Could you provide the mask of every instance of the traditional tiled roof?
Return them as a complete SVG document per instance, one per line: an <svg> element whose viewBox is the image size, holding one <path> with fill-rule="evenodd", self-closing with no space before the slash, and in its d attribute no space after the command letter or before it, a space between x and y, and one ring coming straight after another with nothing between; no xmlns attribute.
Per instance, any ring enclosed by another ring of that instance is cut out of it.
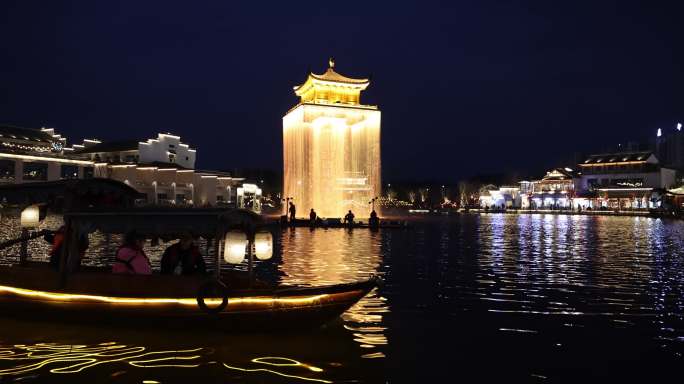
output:
<svg viewBox="0 0 684 384"><path fill-rule="evenodd" d="M118 141L106 142L91 145L85 148L79 149L74 151L73 154L84 154L95 153L114 152L129 151L138 149L138 140L126 140L122 141Z"/></svg>
<svg viewBox="0 0 684 384"><path fill-rule="evenodd" d="M331 67L322 74L318 75L319 74L310 73L310 76L316 79L325 81L346 83L353 84L364 84L369 82L369 79L365 78L360 79L350 78L345 76L338 73Z"/></svg>
<svg viewBox="0 0 684 384"><path fill-rule="evenodd" d="M355 85L368 85L371 79L365 78L359 78L361 79L347 77L338 73L334 70L334 60L330 58L329 64L329 68L322 74L317 74L310 72L305 82L300 85L294 87L295 91L303 86L311 79L336 83L339 83Z"/></svg>
<svg viewBox="0 0 684 384"><path fill-rule="evenodd" d="M8 138L21 140L32 141L47 143L51 143L56 140L49 134L38 129L27 128L19 127L11 125L4 124L0 124L0 138Z"/></svg>
<svg viewBox="0 0 684 384"><path fill-rule="evenodd" d="M577 177L577 173L573 170L569 168L554 168L545 175L542 179L542 181L568 180L572 180L573 178Z"/></svg>
<svg viewBox="0 0 684 384"><path fill-rule="evenodd" d="M585 159L580 165L599 164L606 164L626 162L645 162L653 153L650 151L645 151L643 152L620 153L604 154L600 154L592 155Z"/></svg>

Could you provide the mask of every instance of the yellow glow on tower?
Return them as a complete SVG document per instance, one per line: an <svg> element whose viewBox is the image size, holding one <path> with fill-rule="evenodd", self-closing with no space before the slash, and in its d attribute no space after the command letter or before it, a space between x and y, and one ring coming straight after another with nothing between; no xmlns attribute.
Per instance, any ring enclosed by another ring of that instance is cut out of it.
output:
<svg viewBox="0 0 684 384"><path fill-rule="evenodd" d="M343 217L349 209L359 218L367 218L371 208L369 201L380 194L381 179L380 144L380 112L376 106L360 104L360 93L368 87L370 79L357 79L346 77L334 71L335 61L331 58L326 72L321 75L310 73L304 83L293 88L300 101L283 118L284 172L284 195L294 199L298 217L307 217L312 207L320 217Z"/></svg>

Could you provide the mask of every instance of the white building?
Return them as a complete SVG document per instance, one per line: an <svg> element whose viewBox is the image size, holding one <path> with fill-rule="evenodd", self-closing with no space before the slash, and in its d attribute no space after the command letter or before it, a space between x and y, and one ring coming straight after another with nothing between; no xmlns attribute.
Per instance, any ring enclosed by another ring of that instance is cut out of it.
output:
<svg viewBox="0 0 684 384"><path fill-rule="evenodd" d="M169 134L162 134L160 133L156 139L149 139L145 142L140 142L138 148L140 160L141 163L167 162L180 165L185 168L193 169L195 166L196 150L189 147L189 145L180 142L180 137Z"/></svg>
<svg viewBox="0 0 684 384"><path fill-rule="evenodd" d="M512 209L521 208L522 204L522 198L519 187L511 186L503 186L496 190L490 190L480 196L480 206L483 208L503 208Z"/></svg>
<svg viewBox="0 0 684 384"><path fill-rule="evenodd" d="M94 176L98 177L114 179L130 185L147 196L147 201L154 204L177 205L212 206L222 204L237 204L237 189L244 179L231 177L228 173L212 171L203 171L194 169L197 151L181 141L180 136L160 132L156 138L144 141L134 140L111 142L102 142L96 139L84 140L83 144L74 146L73 156L91 160L95 166Z"/></svg>
<svg viewBox="0 0 684 384"><path fill-rule="evenodd" d="M144 141L135 140L104 142L94 139L87 139L80 145L73 145L73 154L97 162L104 162L118 164L158 164L163 163L174 164L187 169L195 169L196 150L190 148L188 144L182 143L179 136L168 133L159 133L157 138Z"/></svg>
<svg viewBox="0 0 684 384"><path fill-rule="evenodd" d="M586 199L592 208L629 209L641 209L654 208L656 203L650 198L655 190L673 188L676 183L676 170L661 166L659 159L650 151L641 152L619 153L592 155L579 164L581 171L581 179L580 190L589 195Z"/></svg>
<svg viewBox="0 0 684 384"><path fill-rule="evenodd" d="M237 205L238 189L244 180L223 172L194 170L196 151L180 141L180 137L166 133L142 142L137 140L113 142L104 142L94 139L89 139L70 148L66 147L66 140L50 128L34 129L0 125L0 183L21 183L47 181L75 178L79 179L97 177L113 179L128 184L147 196L147 203L167 205L191 205L196 206ZM247 191L244 207L260 211L260 195L245 184Z"/></svg>
<svg viewBox="0 0 684 384"><path fill-rule="evenodd" d="M636 152L634 153L620 153L596 155L589 156L580 166L582 173L580 190L593 190L609 188L672 188L676 181L676 171L662 166L656 156L651 152Z"/></svg>
<svg viewBox="0 0 684 384"><path fill-rule="evenodd" d="M87 177L93 173L93 162L75 159L65 155L66 139L55 133L54 129L50 128L34 129L5 125L0 125L0 183L25 183Z"/></svg>

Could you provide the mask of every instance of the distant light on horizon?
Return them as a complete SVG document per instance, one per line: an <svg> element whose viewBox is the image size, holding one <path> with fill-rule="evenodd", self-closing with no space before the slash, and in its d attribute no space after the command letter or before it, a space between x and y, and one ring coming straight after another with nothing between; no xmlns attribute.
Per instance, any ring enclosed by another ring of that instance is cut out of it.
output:
<svg viewBox="0 0 684 384"><path fill-rule="evenodd" d="M681 131L682 127L682 125L683 124L679 123L677 125L677 130L680 131Z"/></svg>
<svg viewBox="0 0 684 384"><path fill-rule="evenodd" d="M659 128L658 127L657 133L657 137L661 137L662 135L662 130Z"/></svg>

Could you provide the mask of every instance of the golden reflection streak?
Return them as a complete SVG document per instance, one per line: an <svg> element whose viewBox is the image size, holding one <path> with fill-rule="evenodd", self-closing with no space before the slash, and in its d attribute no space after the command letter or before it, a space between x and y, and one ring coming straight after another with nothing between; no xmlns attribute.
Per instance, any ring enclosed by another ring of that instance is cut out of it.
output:
<svg viewBox="0 0 684 384"><path fill-rule="evenodd" d="M384 353L380 352L375 352L377 353L371 353L360 356L363 358L371 359L376 358L383 358L385 357Z"/></svg>
<svg viewBox="0 0 684 384"><path fill-rule="evenodd" d="M0 292L8 292L22 296L35 297L66 302L77 300L83 300L110 303L119 304L179 304L189 306L197 306L197 299L193 298L130 298L80 294L72 294L51 292L34 290L5 286L0 286ZM259 304L312 304L320 300L329 296L327 293L318 295L294 298L245 297L229 298L229 302L234 303ZM205 299L205 304L221 304L222 299Z"/></svg>
<svg viewBox="0 0 684 384"><path fill-rule="evenodd" d="M154 363L163 361L176 360L192 360L197 359L201 357L200 355L194 355L192 356L176 356L145 360L140 360L130 361L129 364L136 367L143 368L151 368L170 367L193 368L197 367L201 364L155 364L149 365L149 363ZM148 355L157 353L157 354L166 352L153 352ZM189 350L184 352L191 352Z"/></svg>
<svg viewBox="0 0 684 384"><path fill-rule="evenodd" d="M41 360L37 362L0 370L0 376L21 374L37 370L51 364L67 363L68 366L50 369L50 373L78 373L86 369L105 363L125 362L130 365L142 368L169 367L179 367L186 368L199 366L199 364L160 364L144 365L151 363L173 360L193 360L202 357L198 355L185 356L177 355L153 359L131 360L163 354L172 354L193 353L202 350L202 348L184 350L145 352L146 347L128 347L124 345L114 345L110 343L105 343L92 347L81 345L61 345L40 343L32 346L16 345L12 347L26 350L26 353L17 353L7 348L0 348L0 360L11 361Z"/></svg>
<svg viewBox="0 0 684 384"><path fill-rule="evenodd" d="M122 362L138 368L196 368L202 364L169 364L165 362L184 360L196 360L203 356L195 354L189 355L180 355L200 352L203 348L180 350L144 352L146 347L132 347L109 342L92 346L84 345L61 345L49 343L40 343L33 345L18 344L11 347L0 347L0 361L36 361L38 362L0 370L0 376L11 375L19 375L38 370L51 364L66 364L66 366L50 369L49 372L57 374L78 373L90 368L103 364ZM254 363L269 365L277 367L301 367L314 372L323 372L323 369L291 359L282 357L260 357L250 360ZM225 368L247 372L267 372L284 377L308 381L326 383L332 383L331 381L292 375L265 368L249 369L231 366L223 362ZM8 348L16 348L23 349L24 353L18 353ZM163 357L150 358L159 355ZM148 380L150 384L155 380Z"/></svg>
<svg viewBox="0 0 684 384"><path fill-rule="evenodd" d="M252 362L275 366L301 366L311 370L315 372L321 372L324 371L320 368L302 363L298 361L292 359L281 357L260 357L252 360ZM276 360L276 361L281 360L286 362L283 363L279 363L263 361L267 359Z"/></svg>
<svg viewBox="0 0 684 384"><path fill-rule="evenodd" d="M293 378L308 381L318 382L325 383L332 383L332 381L325 380L321 379L316 379L303 377L294 375L290 375L275 371L263 368L250 369L231 366L223 362L223 366L229 369L236 370L244 372L266 372L278 375L284 377Z"/></svg>
<svg viewBox="0 0 684 384"><path fill-rule="evenodd" d="M252 363L264 364L279 367L284 367L288 366L293 367L299 366L310 370L314 372L322 372L323 369L303 363L293 359L281 357L259 357L251 360ZM308 381L327 383L332 383L332 381L321 379L317 379L287 374L269 369L261 368L255 368L253 369L236 367L223 363L223 366L229 369L245 372L266 372L285 377L298 379Z"/></svg>

